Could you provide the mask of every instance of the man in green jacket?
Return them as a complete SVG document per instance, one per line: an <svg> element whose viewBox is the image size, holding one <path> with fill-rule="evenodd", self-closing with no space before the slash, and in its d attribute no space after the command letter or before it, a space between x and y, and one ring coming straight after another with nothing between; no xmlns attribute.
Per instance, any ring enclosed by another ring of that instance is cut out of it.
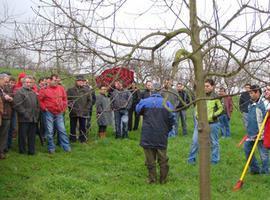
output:
<svg viewBox="0 0 270 200"><path fill-rule="evenodd" d="M211 163L213 164L217 164L219 162L220 158L220 149L218 139L218 133L219 127L218 118L224 111L223 112L223 107L221 102L220 99L213 99L217 97L217 95L214 91L215 85L214 81L211 79L207 79L205 82L205 92L207 97L212 99L206 101L207 105L208 122L210 126L211 130L211 134L210 137L211 141L212 157ZM198 149L198 124L196 119L195 122L194 127L193 138L192 143L188 159L188 163L191 164L195 164L196 160L196 156Z"/></svg>

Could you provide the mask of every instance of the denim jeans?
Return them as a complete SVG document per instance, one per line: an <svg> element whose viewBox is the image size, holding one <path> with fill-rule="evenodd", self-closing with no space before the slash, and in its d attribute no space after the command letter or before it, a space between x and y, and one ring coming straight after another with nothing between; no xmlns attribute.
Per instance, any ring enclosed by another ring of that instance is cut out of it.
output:
<svg viewBox="0 0 270 200"><path fill-rule="evenodd" d="M221 131L221 136L224 137L229 137L231 136L230 129L230 120L227 114L222 114L219 118L220 127Z"/></svg>
<svg viewBox="0 0 270 200"><path fill-rule="evenodd" d="M211 144L212 157L211 162L214 164L218 163L220 159L220 149L218 140L218 136L219 124L217 123L212 123L211 125L210 123L211 132L210 136ZM195 163L196 159L196 155L198 150L199 145L198 140L198 123L196 119L194 125L194 130L193 134L192 143L188 159L189 164L190 163Z"/></svg>
<svg viewBox="0 0 270 200"><path fill-rule="evenodd" d="M188 162L191 163L195 163L196 159L196 155L198 150L199 145L198 140L198 123L195 117L194 118L194 128L193 133L192 142L189 155L188 158Z"/></svg>
<svg viewBox="0 0 270 200"><path fill-rule="evenodd" d="M17 123L17 120L16 122L17 118L16 111L14 110L12 110L12 113L10 122L10 126L8 132L7 147L9 150L12 147L13 133L15 131Z"/></svg>
<svg viewBox="0 0 270 200"><path fill-rule="evenodd" d="M186 115L186 110L182 110L176 113L176 125L175 132L176 130L176 135L178 135L179 122L179 118L181 120L182 132L182 133L184 136L187 135L187 130Z"/></svg>
<svg viewBox="0 0 270 200"><path fill-rule="evenodd" d="M246 132L247 131L248 117L248 113L242 112L242 117L244 124Z"/></svg>
<svg viewBox="0 0 270 200"><path fill-rule="evenodd" d="M260 140L257 145L260 157L262 161L262 168L260 169L259 165L255 156L254 154L249 165L250 166L250 170L253 174L254 173L268 174L268 167L269 153L267 149L263 147L263 140ZM246 158L247 160L249 156L253 146L255 142L256 141L246 141L244 147L244 149Z"/></svg>
<svg viewBox="0 0 270 200"><path fill-rule="evenodd" d="M128 136L128 110L122 109L114 112L115 124L116 133L115 137L118 138L127 138Z"/></svg>
<svg viewBox="0 0 270 200"><path fill-rule="evenodd" d="M54 136L53 138L54 132L54 128L56 129L58 134L59 134L59 141L60 145L64 150L65 151L69 151L71 150L65 127L64 124L64 118L62 113L55 115L51 113L48 111L47 111L43 113L44 115L44 119L46 126L46 134L48 142L48 150L49 152L53 152L55 151Z"/></svg>

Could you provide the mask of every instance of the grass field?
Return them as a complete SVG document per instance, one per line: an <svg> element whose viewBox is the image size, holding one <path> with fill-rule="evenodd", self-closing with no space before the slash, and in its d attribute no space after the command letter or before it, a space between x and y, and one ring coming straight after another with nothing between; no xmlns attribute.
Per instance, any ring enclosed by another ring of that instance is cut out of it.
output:
<svg viewBox="0 0 270 200"><path fill-rule="evenodd" d="M198 162L195 166L188 165L186 161L191 142L193 122L189 112L188 121L188 129L189 134L187 137L179 136L169 139L168 152L170 168L168 184L162 185L149 185L146 183L147 173L144 163L144 155L142 149L139 144L140 131L130 132L130 139L122 140L115 140L112 134L112 129L109 130L109 136L103 140L98 139L96 135L97 130L95 119L93 119L93 127L90 133L90 140L88 144L72 144L72 153L65 153L58 147L56 155L48 155L46 148L41 146L37 139L37 155L33 156L21 155L17 153L16 142L13 149L8 155L8 159L0 161L0 199L16 199L20 200L45 199L68 199L125 200L129 199L140 200L150 200L177 199L190 200L199 199ZM221 151L221 162L217 165L211 167L211 181L212 199L236 199L240 200L255 199L270 199L268 189L270 184L270 180L267 175L261 176L252 176L248 174L244 180L245 184L240 192L232 192L232 188L239 178L245 163L243 147L239 148L236 147L244 133L240 114L234 111L231 122L232 126L232 139L220 139Z"/></svg>
<svg viewBox="0 0 270 200"><path fill-rule="evenodd" d="M125 140L115 140L113 136L111 127L108 131L109 135L104 141L97 138L97 130L95 117L92 122L93 126L90 132L90 139L88 144L72 144L72 153L65 153L58 147L57 152L53 155L48 155L46 146L41 146L37 137L37 155L33 156L19 155L17 148L17 141L14 141L13 149L8 154L8 159L0 161L0 200L35 200L83 199L98 200L175 200L192 200L199 199L198 162L195 166L187 164L187 158L192 138L193 122L190 112L188 114L188 136L184 137L180 135L175 138L169 138L168 152L170 168L168 184L162 185L149 185L146 183L147 177L147 171L144 165L144 156L142 148L139 145L140 131L133 131L129 133L130 138ZM212 199L248 200L259 199L270 200L270 194L268 190L270 183L269 175L259 176L251 176L249 173L245 178L243 188L237 192L232 192L233 187L239 178L245 163L243 147L237 148L236 146L244 135L243 125L240 113L235 109L231 121L232 138L228 139L220 139L221 153L221 162L217 165L211 167L211 183ZM16 75L21 71L17 70L12 73ZM67 120L66 126L69 130L69 124Z"/></svg>

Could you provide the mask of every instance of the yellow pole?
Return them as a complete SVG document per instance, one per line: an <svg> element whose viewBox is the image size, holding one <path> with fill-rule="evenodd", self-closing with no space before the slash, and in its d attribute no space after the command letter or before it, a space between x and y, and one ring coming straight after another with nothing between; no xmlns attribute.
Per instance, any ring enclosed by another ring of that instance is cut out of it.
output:
<svg viewBox="0 0 270 200"><path fill-rule="evenodd" d="M267 112L264 119L262 124L259 130L259 132L256 139L250 154L248 158L247 162L241 175L240 180L239 180L234 188L235 191L239 190L241 187L243 183L243 180L249 165L256 148L260 138L263 133L264 127L267 119L269 115L269 112Z"/></svg>

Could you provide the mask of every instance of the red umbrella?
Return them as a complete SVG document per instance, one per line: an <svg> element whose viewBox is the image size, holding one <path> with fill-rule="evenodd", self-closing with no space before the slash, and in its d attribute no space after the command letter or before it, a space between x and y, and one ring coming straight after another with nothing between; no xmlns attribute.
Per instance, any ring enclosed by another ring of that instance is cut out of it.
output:
<svg viewBox="0 0 270 200"><path fill-rule="evenodd" d="M96 82L98 87L102 85L111 86L112 86L113 82L117 80L122 82L124 87L126 87L131 84L134 80L134 72L126 68L120 67L112 67L114 68L104 70L100 75L96 77Z"/></svg>

